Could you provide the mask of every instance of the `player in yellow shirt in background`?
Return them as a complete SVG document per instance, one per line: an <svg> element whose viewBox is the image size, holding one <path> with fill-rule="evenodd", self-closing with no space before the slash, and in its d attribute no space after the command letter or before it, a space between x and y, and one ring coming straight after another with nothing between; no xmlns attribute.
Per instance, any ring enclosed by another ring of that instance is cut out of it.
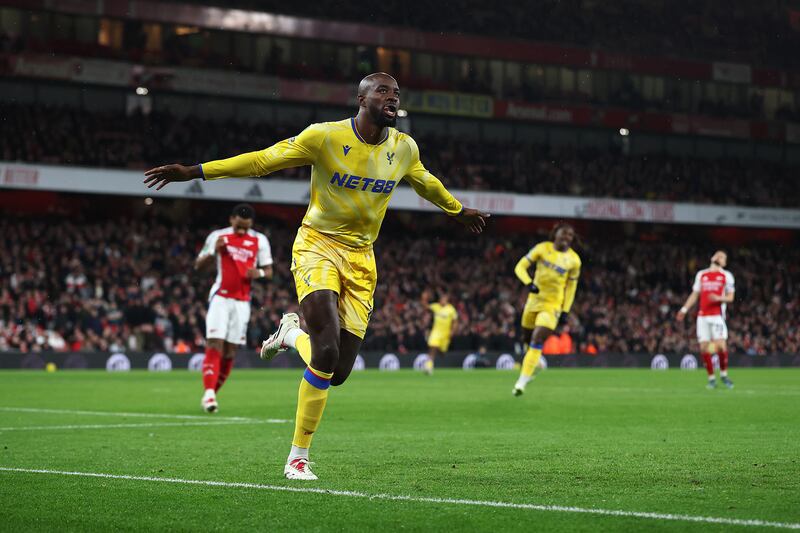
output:
<svg viewBox="0 0 800 533"><path fill-rule="evenodd" d="M515 397L523 394L527 385L533 378L540 361L543 345L548 336L554 333L557 327L564 324L574 301L581 267L580 256L571 248L575 235L574 228L570 224L562 223L555 226L550 235L550 240L539 243L520 259L513 271L523 284L529 287L529 293L522 317L523 338L528 347L523 361L520 375L512 391ZM529 276L529 268L536 264L534 279Z"/></svg>
<svg viewBox="0 0 800 533"><path fill-rule="evenodd" d="M292 268L299 301L309 332L301 330L298 314L285 314L277 331L262 346L261 357L268 360L289 347L297 349L307 366L300 384L294 436L283 474L290 479L314 480L318 477L309 469L309 447L320 422L327 400L329 387L343 384L351 371L364 337L372 310L377 275L372 245L376 239L391 196L402 179L407 181L418 195L429 201L475 233L481 233L488 215L462 206L421 163L417 144L410 136L395 129L400 93L396 80L385 72L367 75L360 83L357 96L359 107L357 116L339 121L311 125L298 135L267 148L226 159L190 166L172 164L147 170L145 184L160 189L172 181L263 176L286 168L311 165L310 202L292 249Z"/></svg>
<svg viewBox="0 0 800 533"><path fill-rule="evenodd" d="M458 314L454 306L449 303L449 295L444 291L440 296L439 301L428 305L427 303L429 296L428 292L423 294L423 305L427 305L429 309L433 314L433 322L431 331L428 337L428 359L425 364L425 371L428 375L432 374L434 369L436 356L440 354L444 355L448 350L453 335L456 329Z"/></svg>

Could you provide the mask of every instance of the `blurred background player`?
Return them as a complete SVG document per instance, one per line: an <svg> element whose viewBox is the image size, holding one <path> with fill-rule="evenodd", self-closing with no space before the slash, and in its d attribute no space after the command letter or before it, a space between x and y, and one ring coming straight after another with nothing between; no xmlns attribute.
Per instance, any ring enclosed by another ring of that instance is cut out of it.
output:
<svg viewBox="0 0 800 533"><path fill-rule="evenodd" d="M214 263L217 274L209 294L209 303L206 319L206 349L202 368L204 392L201 404L206 412L215 413L218 408L216 393L229 377L234 361L237 348L246 343L246 333L250 315L250 296L252 280L272 277L272 257L269 241L265 235L252 229L254 214L253 208L245 203L235 206L229 218L230 226L211 232L195 262L195 270L205 271Z"/></svg>
<svg viewBox="0 0 800 533"><path fill-rule="evenodd" d="M455 308L450 302L449 296L446 292L442 292L438 301L428 305L429 293L423 293L423 305L426 305L433 314L433 324L428 339L428 358L425 364L425 371L428 375L432 374L434 369L436 356L440 354L444 355L448 350L451 339L456 329L458 314Z"/></svg>
<svg viewBox="0 0 800 533"><path fill-rule="evenodd" d="M580 257L571 247L575 234L574 227L565 223L560 223L553 228L550 235L550 240L539 243L520 259L513 271L523 284L529 287L529 293L522 316L523 339L528 347L522 363L521 373L512 391L515 396L523 394L527 385L533 378L535 369L539 366L544 341L554 332L558 325L563 325L574 301L581 265ZM536 264L535 276L532 280L528 272L532 264Z"/></svg>
<svg viewBox="0 0 800 533"><path fill-rule="evenodd" d="M343 120L310 125L298 135L267 148L226 159L190 166L172 164L148 170L145 174L147 186L161 188L171 182L198 179L263 176L282 169L311 165L311 193L309 206L292 248L292 268L299 302L309 333L300 328L298 314L285 314L277 331L262 345L261 357L268 360L287 347L295 348L308 366L300 383L294 437L283 475L290 479L317 480L309 465L309 446L322 418L330 386L342 385L349 375L363 341L372 311L377 277L373 247L393 192L401 180L406 180L418 195L432 203L476 234L483 232L487 214L463 206L421 163L418 146L410 136L395 129L400 100L399 86L393 77L384 73L374 73L362 78L357 93L359 108L357 116Z"/></svg>
<svg viewBox="0 0 800 533"><path fill-rule="evenodd" d="M712 358L715 352L718 356L721 381L729 388L733 388L733 383L728 376L728 353L727 346L728 330L725 320L726 304L734 302L735 288L734 276L724 268L727 266L727 253L721 250L714 253L709 267L700 271L696 274L691 293L677 315L678 321L683 321L689 310L699 301L699 309L697 314L696 329L698 341L708 376L708 388L716 388L716 381Z"/></svg>

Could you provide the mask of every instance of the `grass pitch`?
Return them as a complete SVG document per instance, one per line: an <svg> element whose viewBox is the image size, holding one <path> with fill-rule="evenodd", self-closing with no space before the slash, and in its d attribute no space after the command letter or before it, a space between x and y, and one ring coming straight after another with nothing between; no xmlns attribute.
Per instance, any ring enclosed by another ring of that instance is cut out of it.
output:
<svg viewBox="0 0 800 533"><path fill-rule="evenodd" d="M342 531L367 530L450 531L684 531L777 530L775 525L672 520L661 515L768 521L787 528L800 523L800 369L731 371L737 389L706 391L704 373L680 371L551 369L540 376L520 399L510 396L515 372L438 370L432 378L413 372L356 372L344 386L333 390L311 453L320 482L289 482L281 476L292 433L300 371L235 371L219 395L220 413L206 416L200 410L200 375L184 372L111 374L89 371L47 373L10 371L0 373L0 467L253 484L258 486L192 484L0 470L0 529L14 531L121 530ZM606 515L567 511L561 507L658 513L652 516ZM359 493L280 491L279 487L315 488ZM553 509L497 506L497 502L559 506ZM409 497L400 500L364 497L379 494ZM478 500L491 504L445 501L437 499Z"/></svg>

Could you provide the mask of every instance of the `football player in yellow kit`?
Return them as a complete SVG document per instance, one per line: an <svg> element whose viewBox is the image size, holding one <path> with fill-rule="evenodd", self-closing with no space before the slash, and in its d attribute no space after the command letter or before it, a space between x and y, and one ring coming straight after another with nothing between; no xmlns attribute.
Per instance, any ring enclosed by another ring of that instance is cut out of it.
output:
<svg viewBox="0 0 800 533"><path fill-rule="evenodd" d="M543 343L559 325L564 324L574 300L581 266L580 256L571 248L576 233L570 224L560 223L552 230L549 241L539 243L520 259L515 268L515 273L522 283L530 288L522 318L523 338L528 347L522 366L521 373L512 391L515 396L522 395L527 385L532 379L540 361ZM534 279L529 276L528 269L536 263Z"/></svg>
<svg viewBox="0 0 800 533"><path fill-rule="evenodd" d="M291 313L284 315L277 331L262 344L261 357L268 360L289 347L297 349L307 366L300 384L294 437L283 475L291 479L316 480L317 476L310 470L308 450L325 408L329 386L341 385L349 376L362 342L372 310L377 274L372 246L377 236L391 196L401 180L407 181L416 193L477 234L483 231L487 214L462 206L421 163L417 145L411 136L394 129L401 95L396 80L386 73L375 73L365 77L358 86L358 116L339 121L310 125L298 135L267 148L226 159L190 166L171 164L146 171L145 185L159 189L174 181L262 176L286 168L311 165L310 202L292 249L292 270L300 304L309 332L300 329L298 315Z"/></svg>
<svg viewBox="0 0 800 533"><path fill-rule="evenodd" d="M426 305L433 314L433 324L428 339L428 359L425 364L425 371L428 375L432 374L434 369L436 356L440 354L444 355L448 350L451 340L457 324L458 314L454 306L450 303L449 296L445 291L440 296L439 301L428 305L427 302L427 294L423 294L423 305Z"/></svg>

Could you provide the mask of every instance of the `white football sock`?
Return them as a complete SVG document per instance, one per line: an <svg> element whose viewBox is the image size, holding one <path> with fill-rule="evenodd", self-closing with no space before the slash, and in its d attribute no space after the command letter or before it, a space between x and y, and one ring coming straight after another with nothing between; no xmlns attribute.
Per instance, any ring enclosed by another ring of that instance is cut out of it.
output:
<svg viewBox="0 0 800 533"><path fill-rule="evenodd" d="M296 341L299 336L305 333L301 328L293 328L287 332L284 338L284 344L292 348L296 348Z"/></svg>
<svg viewBox="0 0 800 533"><path fill-rule="evenodd" d="M303 448L292 445L290 453L287 462L288 462L294 459L301 458L308 460L309 456L309 448Z"/></svg>

